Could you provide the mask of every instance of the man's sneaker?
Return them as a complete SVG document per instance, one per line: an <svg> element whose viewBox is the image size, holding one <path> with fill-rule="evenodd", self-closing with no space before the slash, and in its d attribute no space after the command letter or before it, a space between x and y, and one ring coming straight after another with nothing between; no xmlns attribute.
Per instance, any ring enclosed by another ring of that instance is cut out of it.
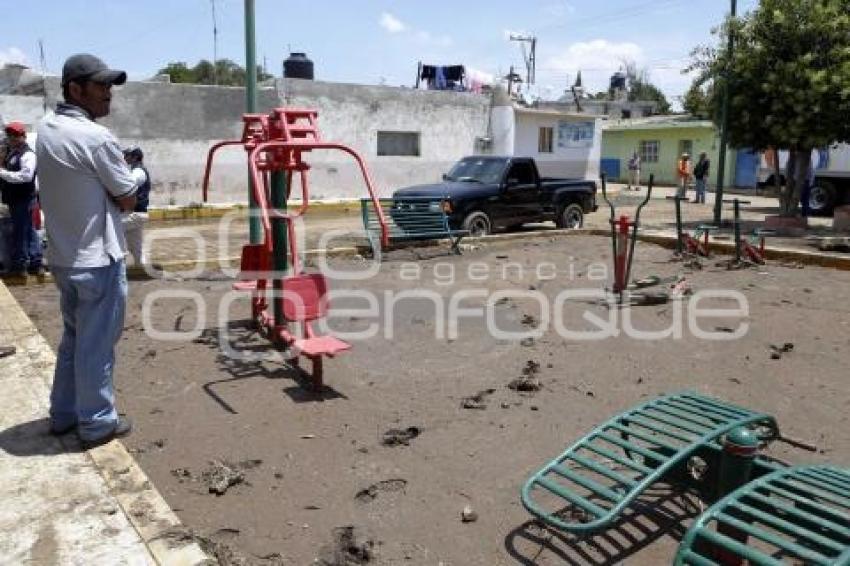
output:
<svg viewBox="0 0 850 566"><path fill-rule="evenodd" d="M111 432L99 438L90 440L80 438L83 449L88 450L106 444L114 439L124 437L130 434L132 427L131 421L125 417L119 417L115 427Z"/></svg>

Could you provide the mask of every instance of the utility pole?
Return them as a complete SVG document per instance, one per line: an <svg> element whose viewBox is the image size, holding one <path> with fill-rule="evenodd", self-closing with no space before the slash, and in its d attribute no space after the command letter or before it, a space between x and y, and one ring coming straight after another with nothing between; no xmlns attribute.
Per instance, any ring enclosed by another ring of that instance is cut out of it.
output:
<svg viewBox="0 0 850 566"><path fill-rule="evenodd" d="M527 73L526 78L526 84L531 85L535 83L536 67L536 45L537 37L529 35L511 34L510 33L509 40L520 42ZM525 44L527 42L530 46L529 53L526 53Z"/></svg>
<svg viewBox="0 0 850 566"><path fill-rule="evenodd" d="M215 0L211 0L213 31L213 77L214 85L218 85L217 76L217 24L215 6Z"/></svg>
<svg viewBox="0 0 850 566"><path fill-rule="evenodd" d="M514 83L518 84L522 82L521 77L515 73L513 65L511 65L508 75L504 77L508 82L508 94L510 97L513 93L512 90Z"/></svg>
<svg viewBox="0 0 850 566"><path fill-rule="evenodd" d="M38 43L40 58L40 62L42 81L42 85L44 82L44 78L46 75L46 59L44 47L42 39L38 39ZM47 106L48 108L47 99L47 89L43 89L43 112L47 113Z"/></svg>
<svg viewBox="0 0 850 566"><path fill-rule="evenodd" d="M244 0L245 14L246 76L246 113L257 113L257 107L256 82L257 84L256 67L255 22L255 0ZM249 228L250 240L251 244L261 243L263 238L260 223L258 206L253 193L253 183L249 172L248 176L249 208Z"/></svg>
<svg viewBox="0 0 850 566"><path fill-rule="evenodd" d="M581 71L582 70L578 70L577 76L574 84L569 87L573 95L575 101L576 109L577 113L582 113L583 111L581 107L580 100L584 93L584 88L582 84Z"/></svg>
<svg viewBox="0 0 850 566"><path fill-rule="evenodd" d="M721 222L721 217L723 201L724 180L726 163L726 152L728 140L729 104L731 93L731 62L734 50L734 35L730 27L729 33L727 51L727 65L724 71L724 85L723 98L721 110L721 130L716 189L715 191L714 224L719 226ZM736 10L737 0L731 0L731 18L736 17Z"/></svg>

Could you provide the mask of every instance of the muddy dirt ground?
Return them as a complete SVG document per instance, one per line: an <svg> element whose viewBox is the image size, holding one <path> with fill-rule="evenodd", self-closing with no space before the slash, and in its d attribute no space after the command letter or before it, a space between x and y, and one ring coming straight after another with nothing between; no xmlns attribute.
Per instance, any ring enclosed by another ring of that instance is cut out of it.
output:
<svg viewBox="0 0 850 566"><path fill-rule="evenodd" d="M117 381L119 409L135 419L136 431L124 442L187 526L210 541L224 563L291 564L405 564L437 565L667 563L700 503L692 495L658 488L616 528L583 540L538 526L520 504L519 489L528 476L602 420L652 396L688 388L776 415L783 432L818 445L815 454L775 443L770 453L792 462L828 462L850 466L850 377L850 272L778 264L732 271L716 264L725 257L703 261L699 271L670 260L671 251L640 242L634 266L634 277L684 275L693 290L737 290L746 298L750 315L699 319L701 329L720 335L748 324L744 337L719 342L697 338L689 328L686 315L694 306L692 296L675 303L631 309L634 328L662 330L684 315L684 330L680 339L641 340L624 335L588 343L560 336L553 321L539 338L491 337L481 314L461 318L456 339L435 314L434 303L464 289L539 293L551 306L564 289L602 289L610 251L608 239L586 236L561 236L522 242L485 243L459 257L444 255L445 247L391 253L375 276L363 281L331 280L332 289L376 292L380 317L364 313L365 299L339 298L331 327L338 333L366 330L377 322L377 336L355 341L353 351L325 363L326 389L314 394L296 371L275 360L239 360L222 354L220 339L242 352L270 353L266 342L249 328L245 298L231 304L229 322L218 324L218 311L232 281L212 272L197 280L131 281L126 328L118 348ZM15 295L54 348L60 337L56 290L51 286L16 288ZM542 323L541 307L530 297L507 296L491 301L492 318L502 330L527 331ZM566 301L556 314L570 329L593 329L583 313L607 318L613 311L589 298ZM161 290L197 292L205 319L188 296L156 300L143 317L143 304ZM403 300L387 309L385 292L428 290L431 298ZM519 392L508 385L529 372L542 388ZM336 258L331 265L346 270L364 269L368 261ZM461 308L485 307L491 294L463 298ZM703 299L702 308L728 308L735 305L728 299ZM150 331L186 333L179 340L154 339ZM794 344L776 360L772 347ZM464 508L478 515L475 521L463 522ZM391 310L393 322L380 321Z"/></svg>

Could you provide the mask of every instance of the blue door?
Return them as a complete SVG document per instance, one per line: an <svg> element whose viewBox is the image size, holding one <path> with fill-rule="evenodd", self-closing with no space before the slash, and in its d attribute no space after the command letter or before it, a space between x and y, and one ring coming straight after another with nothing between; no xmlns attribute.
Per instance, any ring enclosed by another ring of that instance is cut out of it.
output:
<svg viewBox="0 0 850 566"><path fill-rule="evenodd" d="M605 173L606 178L613 180L620 179L620 160L616 158L602 158L601 161L600 168L601 172Z"/></svg>
<svg viewBox="0 0 850 566"><path fill-rule="evenodd" d="M756 188L758 169L760 161L760 154L747 149L739 149L737 153L734 185L743 188Z"/></svg>

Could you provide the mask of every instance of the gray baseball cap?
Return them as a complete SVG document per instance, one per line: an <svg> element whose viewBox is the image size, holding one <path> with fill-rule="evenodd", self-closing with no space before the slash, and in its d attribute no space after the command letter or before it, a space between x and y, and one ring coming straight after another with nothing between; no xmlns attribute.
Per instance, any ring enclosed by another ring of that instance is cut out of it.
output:
<svg viewBox="0 0 850 566"><path fill-rule="evenodd" d="M67 85L69 82L77 80L90 80L97 83L117 85L121 85L126 82L127 76L124 71L110 69L102 60L92 54L74 54L66 60L63 67L62 78L62 86Z"/></svg>

